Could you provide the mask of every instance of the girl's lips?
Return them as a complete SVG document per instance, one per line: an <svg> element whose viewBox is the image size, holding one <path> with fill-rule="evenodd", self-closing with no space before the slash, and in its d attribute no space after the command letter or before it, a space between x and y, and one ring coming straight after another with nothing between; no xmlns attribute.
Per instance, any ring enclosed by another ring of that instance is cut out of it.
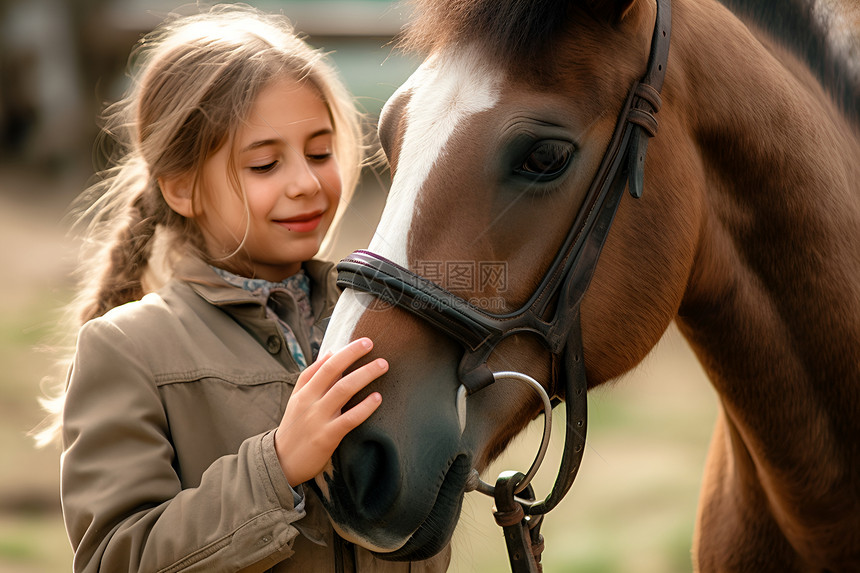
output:
<svg viewBox="0 0 860 573"><path fill-rule="evenodd" d="M322 212L318 212L282 220L277 220L274 222L292 232L311 232L317 228L321 221L323 213Z"/></svg>

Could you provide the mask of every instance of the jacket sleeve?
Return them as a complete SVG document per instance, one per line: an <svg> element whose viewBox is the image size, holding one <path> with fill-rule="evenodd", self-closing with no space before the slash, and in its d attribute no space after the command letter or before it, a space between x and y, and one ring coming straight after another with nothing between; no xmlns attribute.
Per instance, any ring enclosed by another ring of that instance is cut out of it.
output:
<svg viewBox="0 0 860 573"><path fill-rule="evenodd" d="M63 416L64 450L61 467L61 494L66 528L75 551L74 570L81 572L110 571L263 571L292 554L292 544L298 532L292 523L304 516L303 500L296 508L293 492L278 465L272 431L243 441L237 453L219 458L204 472L199 487L182 490L176 470L168 423L151 371L131 340L107 319L95 319L81 329L75 359L70 373Z"/></svg>

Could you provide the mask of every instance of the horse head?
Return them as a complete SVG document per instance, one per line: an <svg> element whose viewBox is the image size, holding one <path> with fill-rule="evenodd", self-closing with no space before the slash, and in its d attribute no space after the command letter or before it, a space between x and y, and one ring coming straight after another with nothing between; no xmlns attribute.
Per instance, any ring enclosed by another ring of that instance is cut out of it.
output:
<svg viewBox="0 0 860 573"><path fill-rule="evenodd" d="M632 97L631 88L645 73L657 17L653 4L629 0L616 2L448 3L412 31L412 41L430 56L387 102L380 119L379 136L393 173L391 191L369 249L393 268L410 269L476 309L503 318L533 300L543 280L558 266L556 254L570 241L571 228L593 204L589 194L619 125L619 116ZM460 398L463 344L387 298L346 289L337 305L324 344L336 348L361 335L375 342L374 356L384 356L392 363L389 372L372 386L384 396L379 412L343 440L328 469L314 482L333 522L343 536L395 560L432 556L448 542L457 520L469 471L484 468L543 408L539 395L522 383L503 379ZM663 160L671 136L662 134L652 145L648 188L643 199L621 201L613 228L577 314L582 331L556 333L557 349L525 329L499 339L485 361L490 371L520 371L543 383L547 395L567 398L552 353L567 347L581 348L590 387L622 374L639 362L658 341L680 305L695 247L695 203L681 193L684 172ZM559 293L546 292L539 312L548 316L568 304ZM407 304L429 306L437 303L418 292ZM673 99L669 88L662 99Z"/></svg>

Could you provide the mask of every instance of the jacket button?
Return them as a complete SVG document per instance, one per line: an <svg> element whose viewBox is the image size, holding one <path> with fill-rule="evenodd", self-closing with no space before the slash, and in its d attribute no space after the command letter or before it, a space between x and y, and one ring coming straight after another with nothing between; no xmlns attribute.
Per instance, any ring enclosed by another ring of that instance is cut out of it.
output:
<svg viewBox="0 0 860 573"><path fill-rule="evenodd" d="M281 347L281 338L275 335L271 335L273 336L268 337L266 344L267 350L272 354L276 354L280 351Z"/></svg>

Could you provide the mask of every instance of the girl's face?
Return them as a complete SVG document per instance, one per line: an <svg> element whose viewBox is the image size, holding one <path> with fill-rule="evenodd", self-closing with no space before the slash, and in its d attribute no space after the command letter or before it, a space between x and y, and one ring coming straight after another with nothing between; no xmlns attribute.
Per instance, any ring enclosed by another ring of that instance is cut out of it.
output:
<svg viewBox="0 0 860 573"><path fill-rule="evenodd" d="M334 131L328 110L316 89L310 83L284 78L275 81L260 91L247 119L236 131L233 145L224 145L206 161L203 167L201 207L196 217L203 233L208 254L215 259L234 254L239 246L236 260L249 263L254 276L276 282L298 272L301 264L316 254L332 222L341 194L341 181L337 160L334 154ZM228 175L231 152L247 201L247 210L241 194Z"/></svg>

